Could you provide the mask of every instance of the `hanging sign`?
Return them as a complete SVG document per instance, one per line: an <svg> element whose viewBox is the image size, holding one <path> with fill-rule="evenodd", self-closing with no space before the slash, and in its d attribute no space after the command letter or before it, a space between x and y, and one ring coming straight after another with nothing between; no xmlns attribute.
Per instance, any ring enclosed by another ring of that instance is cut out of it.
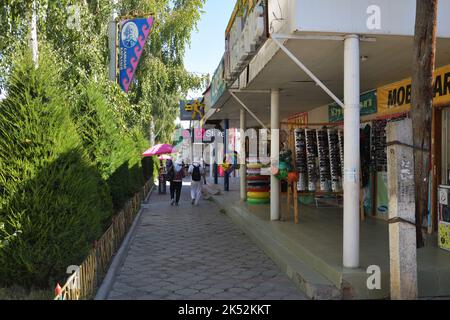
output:
<svg viewBox="0 0 450 320"><path fill-rule="evenodd" d="M195 120L199 121L202 120L205 114L205 106L203 98L198 98L200 99L196 99L188 101L181 101L180 104L180 120L185 121L191 121Z"/></svg>
<svg viewBox="0 0 450 320"><path fill-rule="evenodd" d="M226 84L223 77L224 75L224 59L223 57L212 78L211 87L211 106L213 107L217 107L215 105L221 96L222 96L226 89Z"/></svg>
<svg viewBox="0 0 450 320"><path fill-rule="evenodd" d="M119 84L124 91L128 93L130 85L134 77L140 59L154 21L152 16L148 18L128 19L120 22L119 37Z"/></svg>
<svg viewBox="0 0 450 320"><path fill-rule="evenodd" d="M372 91L361 95L360 100L360 115L363 116L377 113L377 95L376 91ZM329 106L329 122L339 122L344 120L344 109L337 104L338 103L334 103Z"/></svg>
<svg viewBox="0 0 450 320"><path fill-rule="evenodd" d="M377 90L379 115L382 116L397 113L402 113L410 111L411 107L411 78L381 87ZM437 69L436 69L435 73L433 105L438 106L450 103L450 65Z"/></svg>

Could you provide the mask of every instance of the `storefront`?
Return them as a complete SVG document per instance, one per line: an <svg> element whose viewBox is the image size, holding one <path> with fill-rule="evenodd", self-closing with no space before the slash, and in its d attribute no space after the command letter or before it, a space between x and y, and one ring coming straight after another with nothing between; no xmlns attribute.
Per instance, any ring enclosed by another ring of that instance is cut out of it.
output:
<svg viewBox="0 0 450 320"><path fill-rule="evenodd" d="M388 200L386 141L385 129L387 124L409 116L411 105L411 79L404 79L361 95L361 168L362 206L366 215L370 215L382 219L387 219L389 211ZM450 65L435 70L435 95L433 106L432 166L430 170L430 194L429 213L424 226L428 228L429 234L437 231L439 227L439 221L449 219L448 214L441 212L448 209L440 204L439 194L440 186L450 190ZM292 121L295 117L288 119L286 129L296 127L303 129L296 131L300 139L304 136L306 146L307 133L312 134L312 129L316 135L311 141L317 140L317 135L326 128L328 132L328 142L324 150L313 153L315 156L309 165L303 168L297 168L300 177L309 176L314 183L308 188L305 182L299 183L299 191L306 189L321 191L334 191L332 182L342 180L344 173L341 169L341 158L332 155L335 130L339 136L342 129L343 111L336 103L328 106L322 106L302 115L303 121ZM321 161L319 155L324 153L328 153L327 168L320 168ZM292 147L292 151L301 156L301 152ZM298 146L303 145L302 140L294 142ZM333 166L339 175L333 177ZM316 142L311 148L312 151L317 149ZM304 160L307 164L307 149ZM327 179L320 178L321 172ZM312 168L313 173L308 171L308 167ZM309 126L304 125L309 119ZM301 124L296 126L296 122Z"/></svg>
<svg viewBox="0 0 450 320"><path fill-rule="evenodd" d="M448 176L448 151L450 144L450 140L447 131L449 126L450 86L450 65L436 69L435 74L432 127L432 146L431 155L429 213L424 221L427 223L424 227L428 227L429 234L438 230L438 215L439 207L438 190L440 185L449 185L450 183ZM378 98L378 115L387 118L400 114L404 114L408 117L411 107L411 79L407 79L382 87L377 90Z"/></svg>

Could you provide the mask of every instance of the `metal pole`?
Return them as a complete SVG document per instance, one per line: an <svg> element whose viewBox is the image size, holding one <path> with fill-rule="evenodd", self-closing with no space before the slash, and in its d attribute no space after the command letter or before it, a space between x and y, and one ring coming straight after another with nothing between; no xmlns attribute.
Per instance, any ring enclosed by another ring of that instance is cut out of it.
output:
<svg viewBox="0 0 450 320"><path fill-rule="evenodd" d="M218 186L218 148L219 146L218 139L223 137L218 132L218 130L215 130L214 143L214 159L213 166L214 184Z"/></svg>
<svg viewBox="0 0 450 320"><path fill-rule="evenodd" d="M271 153L271 167L278 167L279 159L280 140L279 133L280 122L279 115L279 89L272 89L271 92ZM273 175L271 175L271 187L270 196L271 204L270 206L271 220L275 221L280 219L280 181Z"/></svg>
<svg viewBox="0 0 450 320"><path fill-rule="evenodd" d="M357 35L350 35L345 37L344 68L344 100L345 104L344 113L344 210L343 237L343 261L344 267L351 268L358 268L359 264L360 236L359 238L360 228L359 212L360 200L360 95L360 60L359 39Z"/></svg>
<svg viewBox="0 0 450 320"><path fill-rule="evenodd" d="M224 156L225 158L227 154L228 140L229 121L230 120L226 119L224 121L224 131L225 129L224 138L225 136L224 143ZM228 192L229 190L229 174L225 172L224 175L224 191Z"/></svg>
<svg viewBox="0 0 450 320"><path fill-rule="evenodd" d="M109 58L109 80L116 82L117 66L117 48L116 50L117 44L117 25L116 20L118 15L115 7L112 12L111 19L109 25L109 51L110 55ZM113 0L111 1L114 6L118 4L118 0Z"/></svg>
<svg viewBox="0 0 450 320"><path fill-rule="evenodd" d="M246 155L245 144L246 136L245 138L246 122L246 112L243 108L240 111L240 157L239 161L240 167L240 188L241 200L245 201L247 199L246 184Z"/></svg>

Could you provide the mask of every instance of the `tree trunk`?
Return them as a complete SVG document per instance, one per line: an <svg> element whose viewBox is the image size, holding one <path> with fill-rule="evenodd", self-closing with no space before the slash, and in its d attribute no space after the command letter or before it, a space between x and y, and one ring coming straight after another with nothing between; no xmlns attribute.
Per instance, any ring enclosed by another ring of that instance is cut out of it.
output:
<svg viewBox="0 0 450 320"><path fill-rule="evenodd" d="M153 119L153 117L150 122L149 130L150 144L152 146L154 146L156 143L155 127L155 123Z"/></svg>
<svg viewBox="0 0 450 320"><path fill-rule="evenodd" d="M29 32L29 45L31 50L33 62L34 62L36 69L38 66L38 49L37 28L37 9L36 0L34 0L32 4L32 10L30 19Z"/></svg>
<svg viewBox="0 0 450 320"><path fill-rule="evenodd" d="M433 97L433 83L435 63L437 12L437 8L438 0L417 0L416 9L416 19L414 43L413 49L412 78L412 94L411 113L413 125L415 174L416 204L416 221L417 245L420 249L424 244L422 230L423 219L428 213L428 197L430 165L432 109Z"/></svg>

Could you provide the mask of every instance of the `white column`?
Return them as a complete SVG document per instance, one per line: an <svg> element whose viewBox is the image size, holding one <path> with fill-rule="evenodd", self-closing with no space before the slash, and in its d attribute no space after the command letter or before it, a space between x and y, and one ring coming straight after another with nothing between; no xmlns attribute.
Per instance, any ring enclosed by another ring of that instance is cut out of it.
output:
<svg viewBox="0 0 450 320"><path fill-rule="evenodd" d="M279 130L280 126L279 113L279 96L280 94L279 89L272 89L271 92L271 165L277 167L279 162L279 151L280 143ZM271 220L275 221L280 219L280 182L275 176L271 175L271 188L270 195L271 205L270 203L271 211Z"/></svg>
<svg viewBox="0 0 450 320"><path fill-rule="evenodd" d="M343 235L343 266L349 268L355 268L359 267L359 247L360 219L359 215L360 211L360 109L360 63L359 40L358 35L350 35L345 38L344 69L344 102L345 106L344 115L344 212Z"/></svg>
<svg viewBox="0 0 450 320"><path fill-rule="evenodd" d="M240 159L238 159L240 166L240 188L241 200L244 201L247 199L246 182L246 163L245 142L246 138L245 134L246 128L246 112L245 110L241 108L240 113Z"/></svg>

